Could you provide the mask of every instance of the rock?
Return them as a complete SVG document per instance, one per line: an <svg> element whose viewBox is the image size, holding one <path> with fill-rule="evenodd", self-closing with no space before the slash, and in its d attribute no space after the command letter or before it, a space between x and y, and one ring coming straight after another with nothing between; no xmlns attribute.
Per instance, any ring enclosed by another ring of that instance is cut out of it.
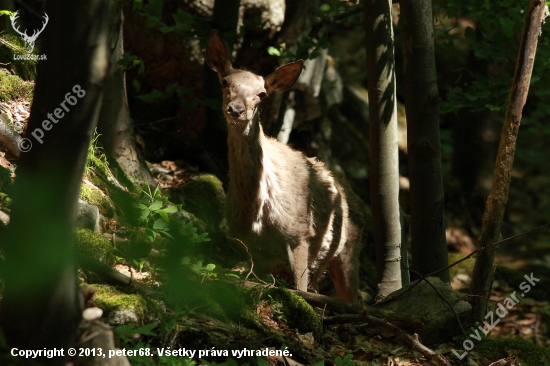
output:
<svg viewBox="0 0 550 366"><path fill-rule="evenodd" d="M155 311L151 308L141 295L137 294L127 294L118 290L114 287L106 285L93 284L98 291L93 295L92 304L103 310L105 321L111 325L116 326L131 323L135 323L137 327L146 324L156 319Z"/></svg>
<svg viewBox="0 0 550 366"><path fill-rule="evenodd" d="M97 233L99 233L99 226L100 216L98 207L94 205L88 203L80 199L79 198L78 204L77 223L77 227L87 229Z"/></svg>
<svg viewBox="0 0 550 366"><path fill-rule="evenodd" d="M221 231L225 230L225 194L220 180L211 174L201 174L184 185L175 187L170 190L170 200L175 203L182 203L183 209L191 213L206 224L208 232ZM180 217L183 222L194 221L192 217ZM194 225L199 228L199 225ZM177 213L181 216L183 214Z"/></svg>
<svg viewBox="0 0 550 366"><path fill-rule="evenodd" d="M471 305L465 301L460 300L450 285L442 282L439 278L434 277L430 277L423 281L418 285L416 281L391 294L382 302L377 307L382 309L389 310L399 313L425 317L427 321L423 329L405 329L408 331L418 333L421 339L424 344L431 344L440 343L451 340L456 335L462 335L462 332L457 322L456 315L450 310L448 303L452 305L462 324L466 324L471 312ZM426 281L430 282L431 286ZM446 299L447 303L442 298Z"/></svg>
<svg viewBox="0 0 550 366"><path fill-rule="evenodd" d="M109 240L104 237L103 236L88 229L79 228L76 232L76 245L77 249L88 256L97 260L103 263L107 263L112 257L112 246Z"/></svg>

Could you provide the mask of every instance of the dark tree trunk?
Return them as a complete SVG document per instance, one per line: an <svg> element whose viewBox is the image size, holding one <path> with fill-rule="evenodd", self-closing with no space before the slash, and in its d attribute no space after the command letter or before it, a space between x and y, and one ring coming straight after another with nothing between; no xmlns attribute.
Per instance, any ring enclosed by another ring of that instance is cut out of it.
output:
<svg viewBox="0 0 550 366"><path fill-rule="evenodd" d="M156 185L135 142L133 124L129 111L126 91L125 74L124 68L118 64L124 52L123 45L123 21L122 4L119 0L112 3L110 7L112 13L109 39L110 47L109 73L105 85L105 93L98 123L98 131L101 135L100 140L106 152L114 158L131 181L138 186L142 181L151 186Z"/></svg>
<svg viewBox="0 0 550 366"><path fill-rule="evenodd" d="M393 33L391 10L391 0L366 0L364 4L368 82L370 141L370 192L374 232L376 248L376 263L378 278L377 300L402 287L400 257L401 234L399 200L398 143L397 115Z"/></svg>
<svg viewBox="0 0 550 366"><path fill-rule="evenodd" d="M81 318L81 298L77 280L73 244L77 203L89 142L99 113L104 78L107 70L108 20L109 2L105 0L59 1L48 2L46 11L51 19L44 33L42 53L47 54L47 61L39 61L35 93L26 137L33 143L32 150L22 154L14 189L14 196L7 242L4 247L6 266L3 276L5 283L1 312L1 323L9 345L24 349L35 349L67 347L74 341L74 335ZM38 360L43 364L65 364L62 357ZM41 144L36 138L42 130Z"/></svg>
<svg viewBox="0 0 550 366"><path fill-rule="evenodd" d="M434 272L447 266L448 262L445 233L444 210L444 194L441 167L441 149L439 127L439 99L436 75L433 38L433 24L431 0L401 0L400 4L403 29L404 77L406 113L408 130L408 147L410 190L410 205L412 252L412 269L423 274ZM437 275L444 283L449 281L448 271L444 271Z"/></svg>
<svg viewBox="0 0 550 366"><path fill-rule="evenodd" d="M460 109L456 116L449 116L454 126L453 167L453 172L460 184L460 193L463 198L468 212L464 212L464 217L471 227L470 230L478 235L480 231L474 230L475 223L481 221L483 210L483 203L491 188L494 163L498 146L498 129L500 125L500 113L495 111L472 111L469 107ZM488 78L498 77L503 72L502 65L495 67L495 62L490 66L487 60L477 58L473 50L469 51L467 66L461 76L465 88L474 81L473 74L480 74ZM476 38L480 42L483 37L482 24L476 24Z"/></svg>
<svg viewBox="0 0 550 366"><path fill-rule="evenodd" d="M482 223L482 230L477 243L483 248L497 242L500 238L500 229L505 211L513 166L516 142L523 110L527 97L536 51L538 39L541 29L541 23L548 15L545 1L539 0L530 0L527 12L515 72L499 146L494 172L494 180L490 195L487 198ZM472 308L472 322L482 322L487 310L487 304L490 294L494 270L494 258L498 247L493 246L479 253L475 262L470 291Z"/></svg>
<svg viewBox="0 0 550 366"><path fill-rule="evenodd" d="M227 141L228 135L226 122L221 111L222 98L220 85L217 74L209 68L205 61L203 68L203 94L204 98L215 99L219 101L220 108L215 108L205 107L206 117L206 125L200 137L202 145L206 150L209 156L201 158L206 170L214 174L227 186L228 180L228 152ZM218 30L224 39L230 42L234 42L236 40L230 36L236 33L239 17L240 0L216 0L214 5L213 16L213 28ZM232 43L228 44L230 52L233 48Z"/></svg>

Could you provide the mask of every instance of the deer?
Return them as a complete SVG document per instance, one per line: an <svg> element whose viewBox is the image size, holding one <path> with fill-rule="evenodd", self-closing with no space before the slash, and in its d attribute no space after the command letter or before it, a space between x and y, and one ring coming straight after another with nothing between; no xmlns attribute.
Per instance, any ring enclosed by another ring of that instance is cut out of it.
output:
<svg viewBox="0 0 550 366"><path fill-rule="evenodd" d="M19 16L18 11L16 11L11 18L11 23L13 28L17 33L21 35L26 45L26 51L31 54L34 48L35 44L38 37L42 32L45 28L49 20L49 18L47 14L44 15L44 21L42 24L42 29L38 30L34 30L32 35L28 35L26 30L23 32L20 31L18 26L16 26L15 22Z"/></svg>
<svg viewBox="0 0 550 366"><path fill-rule="evenodd" d="M304 60L298 60L281 66L265 78L248 71L233 68L227 48L215 29L208 38L205 57L208 67L218 74L223 96L222 108L228 129L229 181L226 202L226 215L228 234L244 243L252 257L254 272L261 276L271 273L288 275L298 290L306 292L310 288L317 292L320 277L327 268L340 300L358 301L358 275L360 243L364 224L360 199L353 193L344 179L335 177L322 162L314 158L310 158L273 138L266 136L261 125L259 108L262 101L275 91L281 92L289 89L295 84L303 68Z"/></svg>

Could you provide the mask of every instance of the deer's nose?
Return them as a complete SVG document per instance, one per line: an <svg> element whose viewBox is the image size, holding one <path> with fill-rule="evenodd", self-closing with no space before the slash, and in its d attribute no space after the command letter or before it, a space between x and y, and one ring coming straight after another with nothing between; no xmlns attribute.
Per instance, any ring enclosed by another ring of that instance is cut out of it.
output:
<svg viewBox="0 0 550 366"><path fill-rule="evenodd" d="M227 108L228 113L234 118L237 118L244 113L245 109L244 106L243 106L239 104L229 104Z"/></svg>

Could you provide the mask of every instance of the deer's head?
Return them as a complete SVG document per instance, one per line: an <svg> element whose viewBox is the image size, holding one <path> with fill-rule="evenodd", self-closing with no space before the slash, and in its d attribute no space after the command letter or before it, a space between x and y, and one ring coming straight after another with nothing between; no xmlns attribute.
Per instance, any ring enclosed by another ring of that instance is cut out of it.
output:
<svg viewBox="0 0 550 366"><path fill-rule="evenodd" d="M32 35L28 35L26 30L23 32L20 31L18 26L16 26L15 22L19 15L17 10L11 18L11 23L14 30L21 35L26 44L26 49L28 53L32 53L37 39L40 34L45 28L49 20L47 14L44 15L44 21L41 29L33 31Z"/></svg>
<svg viewBox="0 0 550 366"><path fill-rule="evenodd" d="M299 60L282 66L265 78L244 70L237 69L233 69L227 49L218 34L214 29L207 40L206 57L206 61L208 65L213 71L217 72L223 91L223 112L228 123L235 124L247 124L253 119L262 100L274 91L283 91L288 89L293 86L302 71L303 61Z"/></svg>

